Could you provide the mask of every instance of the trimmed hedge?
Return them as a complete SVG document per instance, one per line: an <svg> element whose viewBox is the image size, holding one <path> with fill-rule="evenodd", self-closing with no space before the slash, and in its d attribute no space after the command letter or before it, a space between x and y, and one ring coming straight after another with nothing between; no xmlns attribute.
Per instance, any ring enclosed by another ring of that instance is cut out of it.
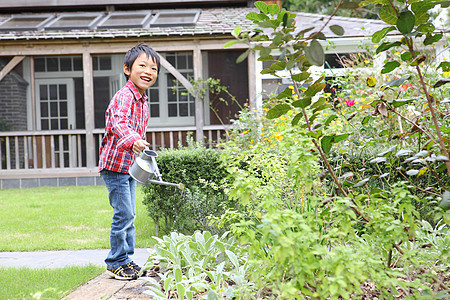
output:
<svg viewBox="0 0 450 300"><path fill-rule="evenodd" d="M185 187L182 191L174 187L152 184L144 186L144 201L150 217L154 220L158 231L161 225L165 224L163 230L166 234L175 230L189 235L196 230L207 230L218 233L218 228L209 227L209 216L219 216L229 207L235 207L235 202L228 199L223 190L221 184L228 174L225 168L221 163L219 150L190 146L189 147L176 150L163 150L158 152L157 163L164 181L176 183L183 183Z"/></svg>

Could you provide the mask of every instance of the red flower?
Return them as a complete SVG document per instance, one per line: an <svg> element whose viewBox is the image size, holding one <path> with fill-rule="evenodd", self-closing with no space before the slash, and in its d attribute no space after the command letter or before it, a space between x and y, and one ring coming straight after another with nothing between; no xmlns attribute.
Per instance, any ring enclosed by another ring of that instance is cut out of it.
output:
<svg viewBox="0 0 450 300"><path fill-rule="evenodd" d="M351 107L351 106L355 105L355 100L346 100L345 103L347 107Z"/></svg>
<svg viewBox="0 0 450 300"><path fill-rule="evenodd" d="M403 92L407 90L409 88L413 88L412 84L410 83L405 83L400 86L400 91Z"/></svg>

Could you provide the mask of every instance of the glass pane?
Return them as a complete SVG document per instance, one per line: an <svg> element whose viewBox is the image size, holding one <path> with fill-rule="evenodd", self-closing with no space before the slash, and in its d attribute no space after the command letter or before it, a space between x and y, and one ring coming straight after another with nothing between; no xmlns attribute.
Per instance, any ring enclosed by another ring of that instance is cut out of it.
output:
<svg viewBox="0 0 450 300"><path fill-rule="evenodd" d="M187 55L188 69L193 69L193 58L192 54L189 54Z"/></svg>
<svg viewBox="0 0 450 300"><path fill-rule="evenodd" d="M186 103L180 103L179 106L179 115L182 116L188 116L188 104Z"/></svg>
<svg viewBox="0 0 450 300"><path fill-rule="evenodd" d="M45 58L41 57L38 57L34 59L34 64L35 72L45 72Z"/></svg>
<svg viewBox="0 0 450 300"><path fill-rule="evenodd" d="M177 104L168 104L169 116L170 117L177 117Z"/></svg>
<svg viewBox="0 0 450 300"><path fill-rule="evenodd" d="M171 74L167 74L167 86L171 87L176 85L176 78Z"/></svg>
<svg viewBox="0 0 450 300"><path fill-rule="evenodd" d="M101 56L100 59L100 70L111 70L111 57L109 56Z"/></svg>
<svg viewBox="0 0 450 300"><path fill-rule="evenodd" d="M43 100L48 100L47 85L40 85L40 99Z"/></svg>
<svg viewBox="0 0 450 300"><path fill-rule="evenodd" d="M58 117L58 102L50 102L50 116L53 117Z"/></svg>
<svg viewBox="0 0 450 300"><path fill-rule="evenodd" d="M168 97L167 97L169 102L176 102L177 100L177 95L174 91L173 89L169 88L168 90L167 88L167 93Z"/></svg>
<svg viewBox="0 0 450 300"><path fill-rule="evenodd" d="M194 116L195 112L194 103L190 103L189 105L190 109L190 112L189 116Z"/></svg>
<svg viewBox="0 0 450 300"><path fill-rule="evenodd" d="M59 87L59 98L60 100L65 99L67 99L67 88L65 84L60 84Z"/></svg>
<svg viewBox="0 0 450 300"><path fill-rule="evenodd" d="M84 27L88 27L91 22L95 19L95 17L89 16L62 16L59 20L52 24L47 28L53 28L57 27L62 28L67 28L65 27L71 28Z"/></svg>
<svg viewBox="0 0 450 300"><path fill-rule="evenodd" d="M60 123L61 127L60 129L69 129L68 126L68 120L64 118L65 119L60 119Z"/></svg>
<svg viewBox="0 0 450 300"><path fill-rule="evenodd" d="M72 71L72 61L71 57L61 57L60 60L60 67L61 71Z"/></svg>
<svg viewBox="0 0 450 300"><path fill-rule="evenodd" d="M44 130L48 130L49 128L48 124L48 120L46 119L41 119L41 129Z"/></svg>
<svg viewBox="0 0 450 300"><path fill-rule="evenodd" d="M73 67L74 71L82 71L82 61L81 56L75 56L77 57L73 57Z"/></svg>
<svg viewBox="0 0 450 300"><path fill-rule="evenodd" d="M59 128L59 124L58 119L51 119L51 125L50 129L53 130L58 130Z"/></svg>
<svg viewBox="0 0 450 300"><path fill-rule="evenodd" d="M14 18L10 20L6 23L1 26L1 28L9 28L7 29L14 28L18 29L23 28L32 28L37 26L49 17L30 17L28 18Z"/></svg>
<svg viewBox="0 0 450 300"><path fill-rule="evenodd" d="M56 57L49 57L46 59L47 65L47 71L58 71L58 58Z"/></svg>
<svg viewBox="0 0 450 300"><path fill-rule="evenodd" d="M93 70L99 70L98 64L99 58L99 57L95 55L93 56L92 57Z"/></svg>
<svg viewBox="0 0 450 300"><path fill-rule="evenodd" d="M150 115L152 118L156 118L160 117L159 108L159 104L154 104L150 105Z"/></svg>
<svg viewBox="0 0 450 300"><path fill-rule="evenodd" d="M188 95L186 90L180 90L179 93L179 101L182 102L187 102L188 98Z"/></svg>
<svg viewBox="0 0 450 300"><path fill-rule="evenodd" d="M67 107L67 102L65 101L63 101L59 103L60 107L60 116L68 116Z"/></svg>
<svg viewBox="0 0 450 300"><path fill-rule="evenodd" d="M156 89L150 89L150 93L149 98L150 102L159 102L159 91Z"/></svg>
<svg viewBox="0 0 450 300"><path fill-rule="evenodd" d="M41 102L40 105L40 109L41 117L48 117L48 103L46 102Z"/></svg>
<svg viewBox="0 0 450 300"><path fill-rule="evenodd" d="M187 67L186 56L184 55L178 55L177 60L177 69L186 69Z"/></svg>
<svg viewBox="0 0 450 300"><path fill-rule="evenodd" d="M55 84L51 84L53 85L49 85L50 96L50 100L57 100L58 98L57 89L57 85Z"/></svg>
<svg viewBox="0 0 450 300"><path fill-rule="evenodd" d="M166 59L170 64L176 68L176 64L175 55L166 55Z"/></svg>

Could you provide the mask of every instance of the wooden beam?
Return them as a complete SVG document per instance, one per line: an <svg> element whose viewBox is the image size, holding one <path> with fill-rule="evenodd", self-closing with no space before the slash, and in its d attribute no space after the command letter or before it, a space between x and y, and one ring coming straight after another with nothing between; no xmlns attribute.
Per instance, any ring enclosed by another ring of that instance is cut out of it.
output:
<svg viewBox="0 0 450 300"><path fill-rule="evenodd" d="M164 57L160 56L160 64L172 74L190 93L193 93L193 87L192 85L187 78L186 78L167 61Z"/></svg>
<svg viewBox="0 0 450 300"><path fill-rule="evenodd" d="M84 95L85 122L86 134L86 163L88 168L92 168L96 166L95 157L95 148L94 131L95 127L94 112L93 85L93 75L92 60L91 56L89 52L85 52L83 55L83 73Z"/></svg>
<svg viewBox="0 0 450 300"><path fill-rule="evenodd" d="M203 143L203 137L204 129L203 131L204 123L204 101L200 97L197 92L194 94L195 100L195 113L196 135L196 141ZM195 80L199 79L203 79L202 53L199 47L196 47L193 52L193 75Z"/></svg>
<svg viewBox="0 0 450 300"><path fill-rule="evenodd" d="M13 69L26 57L24 56L14 56L9 62L0 72L0 81Z"/></svg>

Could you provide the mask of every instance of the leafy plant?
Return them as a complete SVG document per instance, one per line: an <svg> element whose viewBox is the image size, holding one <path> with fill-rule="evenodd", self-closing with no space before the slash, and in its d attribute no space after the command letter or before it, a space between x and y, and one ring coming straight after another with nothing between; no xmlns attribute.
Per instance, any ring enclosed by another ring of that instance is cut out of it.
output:
<svg viewBox="0 0 450 300"><path fill-rule="evenodd" d="M332 111L334 105L322 92L326 85L323 81L324 77L313 77L310 70L311 65L321 65L324 60L323 50L317 39L325 38L321 30L309 33L313 28L300 31L296 30L293 14L273 5L258 1L254 5L261 11L249 13L246 17L257 25L251 32L242 32L238 26L233 33L237 40L226 44L249 41L250 49L237 60L243 60L251 50L260 51L260 61L276 61L261 73L277 76L277 71L288 71L293 84L270 99L275 105L268 110L266 118L282 120L289 125L274 124L276 129L267 133L280 137L270 140L262 130L257 129L252 135L259 134L267 139L256 139L245 148L240 148L244 144L234 141L226 144L223 159L229 164L230 182L229 195L245 207L246 212L230 211L222 217L222 222L231 222L231 231L244 243L249 244L249 263L251 267L258 295L266 293L286 298L301 298L305 296L336 299L340 297L347 298L361 294L361 287L366 280L374 283L380 297L387 297L399 286L415 297L429 298L435 292L426 284L427 272L414 258L421 249L400 247L414 240L420 218L414 204L420 199L410 192L410 187L402 183L391 184L384 189L367 187L370 178L365 176L352 183L348 174L337 175L329 156L336 147L346 145L353 134L341 130L346 127L333 128L333 121L340 117ZM380 98L370 103L374 113L386 118L392 109L403 105L399 98ZM442 162L449 158L436 127L447 128L445 121L438 125L431 115L434 139L441 153L426 152L430 163L440 162L435 158L442 154ZM397 10L390 1L365 1L379 8L381 13L390 23ZM411 26L411 13L397 15L401 20L394 28L404 33L405 39L421 23ZM405 270L418 269L423 274L416 280L403 283L397 278L409 276L393 268L401 263ZM387 61L380 73L389 74L402 63ZM394 152L395 148L384 154L377 153L370 163L382 163L387 161L386 155ZM392 90L405 83L407 77L389 84ZM431 275L437 287L443 290L448 288L436 277ZM420 62L414 48L411 63L416 68ZM325 170L317 177L317 161L318 157ZM437 187L444 203L447 186ZM349 98L345 103L348 108L356 104L355 100ZM333 32L342 33L343 29L337 26L329 27ZM340 267L351 270L360 266L349 274L342 274ZM420 158L420 151L411 153L413 161ZM281 53L276 60L271 52L276 48ZM414 10L414 14L419 15L430 8ZM396 43L384 46L387 50L401 45ZM425 89L419 68L420 88ZM377 83L369 77L368 85L373 87ZM417 5L427 4L428 1L413 2ZM330 25L332 15L323 27ZM410 289L422 289L420 294ZM332 185L331 194L329 188L324 185ZM324 118L324 113L333 114ZM330 176L331 181L322 180Z"/></svg>
<svg viewBox="0 0 450 300"><path fill-rule="evenodd" d="M154 237L158 242L155 246L142 270L154 270L160 281L150 277L143 277L151 283L149 289L146 293L158 299L166 299L170 298L181 299L196 299L200 296L210 299L224 296L231 299L237 287L247 285L245 277L246 265L242 255L242 250L237 244L234 238L228 238L228 231L219 237L206 231L202 232L197 231L192 236L188 236L174 232L162 238Z"/></svg>

